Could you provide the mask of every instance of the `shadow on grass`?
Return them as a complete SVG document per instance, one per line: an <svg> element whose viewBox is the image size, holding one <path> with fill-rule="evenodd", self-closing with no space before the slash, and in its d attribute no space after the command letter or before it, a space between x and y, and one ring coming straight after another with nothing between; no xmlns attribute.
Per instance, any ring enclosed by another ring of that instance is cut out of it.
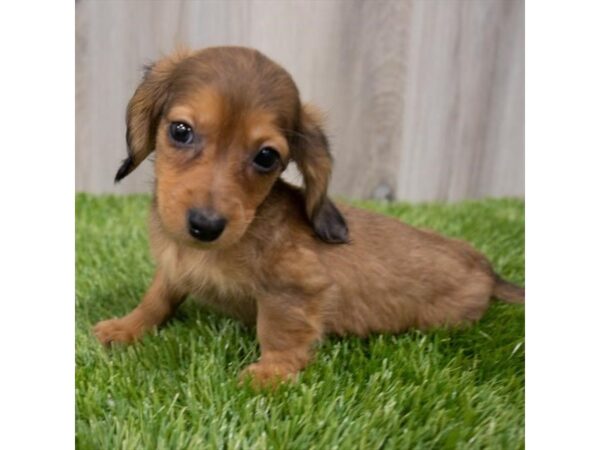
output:
<svg viewBox="0 0 600 450"><path fill-rule="evenodd" d="M488 312L481 321L469 327L458 329L436 329L428 331L411 330L401 334L374 334L366 338L330 336L322 345L317 355L327 359L335 358L341 350L348 358L341 358L338 365L341 370L352 370L360 359L362 367L369 367L372 373L385 369L386 360L395 349L405 359L405 363L401 360L395 371L404 381L419 384L427 378L426 371L431 363L435 363L433 370L449 369L454 372L470 373L476 383L486 383L501 380L522 378L524 374L524 310L522 306L493 304Z"/></svg>

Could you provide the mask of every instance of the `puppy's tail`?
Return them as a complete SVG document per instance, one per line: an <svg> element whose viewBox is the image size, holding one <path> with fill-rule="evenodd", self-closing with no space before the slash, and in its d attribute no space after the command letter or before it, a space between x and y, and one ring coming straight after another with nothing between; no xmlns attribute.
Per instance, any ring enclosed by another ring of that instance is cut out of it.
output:
<svg viewBox="0 0 600 450"><path fill-rule="evenodd" d="M496 298L509 303L514 303L521 304L525 302L525 288L514 284L502 279L499 275L494 273L495 283L494 289L492 295Z"/></svg>

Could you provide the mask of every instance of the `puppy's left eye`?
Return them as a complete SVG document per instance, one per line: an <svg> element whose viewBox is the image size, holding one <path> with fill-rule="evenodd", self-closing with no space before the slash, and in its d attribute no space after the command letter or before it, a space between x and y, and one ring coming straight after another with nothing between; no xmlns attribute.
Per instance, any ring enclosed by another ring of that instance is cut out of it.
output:
<svg viewBox="0 0 600 450"><path fill-rule="evenodd" d="M276 168L280 160L280 155L274 148L270 147L262 147L256 155L253 160L253 164L256 169L260 172L266 173L271 171Z"/></svg>

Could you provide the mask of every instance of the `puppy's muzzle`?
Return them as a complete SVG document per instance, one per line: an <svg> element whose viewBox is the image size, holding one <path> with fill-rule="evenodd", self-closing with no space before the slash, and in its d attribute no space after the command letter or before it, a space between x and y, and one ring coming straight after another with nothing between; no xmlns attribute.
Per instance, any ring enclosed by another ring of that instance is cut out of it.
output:
<svg viewBox="0 0 600 450"><path fill-rule="evenodd" d="M202 209L193 208L188 210L188 230L191 236L203 242L208 242L216 240L222 233L227 223L227 220L211 209L202 208Z"/></svg>

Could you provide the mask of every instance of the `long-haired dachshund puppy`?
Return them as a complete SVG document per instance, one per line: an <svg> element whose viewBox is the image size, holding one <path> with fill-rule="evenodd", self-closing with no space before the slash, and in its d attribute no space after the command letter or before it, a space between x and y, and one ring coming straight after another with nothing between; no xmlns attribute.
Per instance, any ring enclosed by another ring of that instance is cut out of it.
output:
<svg viewBox="0 0 600 450"><path fill-rule="evenodd" d="M140 304L128 316L99 322L93 330L101 343L131 342L165 321L189 294L256 327L262 357L243 372L257 387L292 377L309 362L313 345L327 334L367 336L371 332L400 332L408 329L458 325L479 320L487 309L492 296L511 302L524 302L524 290L498 277L485 257L465 242L449 239L432 232L417 229L391 218L331 202L326 193L333 163L318 112L300 101L298 89L287 71L257 51L239 47L216 47L194 52L179 52L150 66L129 103L127 113L128 155L117 172L116 182L132 172L154 149L156 182L150 224L151 247L157 264L154 279ZM290 161L295 161L304 179L303 190L289 185L279 177Z"/></svg>

